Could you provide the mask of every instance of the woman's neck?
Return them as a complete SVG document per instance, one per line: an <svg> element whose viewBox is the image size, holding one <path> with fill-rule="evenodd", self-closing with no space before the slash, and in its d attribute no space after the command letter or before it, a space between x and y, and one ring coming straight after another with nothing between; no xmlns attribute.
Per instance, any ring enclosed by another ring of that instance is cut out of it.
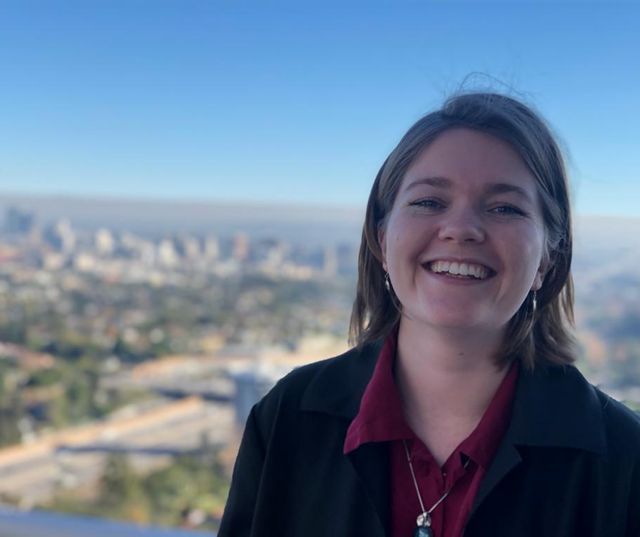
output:
<svg viewBox="0 0 640 537"><path fill-rule="evenodd" d="M475 334L471 329L463 332L434 330L403 317L399 328L395 372L396 380L409 424L418 434L417 427L444 422L470 425L478 422L486 410L509 368L500 369L494 364L495 354L502 343L503 332Z"/></svg>

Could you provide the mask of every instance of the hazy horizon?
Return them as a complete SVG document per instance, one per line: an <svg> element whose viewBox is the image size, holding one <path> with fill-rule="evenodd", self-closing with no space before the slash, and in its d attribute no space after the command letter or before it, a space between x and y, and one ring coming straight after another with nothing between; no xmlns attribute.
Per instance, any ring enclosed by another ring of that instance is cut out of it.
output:
<svg viewBox="0 0 640 537"><path fill-rule="evenodd" d="M234 200L171 200L150 198L102 196L36 195L0 192L0 211L12 206L36 214L43 225L48 225L61 218L68 218L73 225L81 229L94 229L105 227L118 231L126 230L143 234L160 235L185 233L227 235L237 232L244 232L254 237L279 236L296 241L311 241L319 243L359 241L366 205L330 205L297 203L241 202ZM574 215L577 243L584 241L601 244L640 246L640 218L614 215Z"/></svg>
<svg viewBox="0 0 640 537"><path fill-rule="evenodd" d="M0 208L3 212L9 205L35 214L45 226L61 218L68 218L72 224L80 228L91 229L106 227L118 231L126 230L147 235L163 235L184 233L226 235L238 232L244 232L253 237L281 236L294 241L329 243L344 241L352 242L355 234L358 239L364 216L364 206L333 206L317 204L256 202L252 203L222 200L174 200L143 198L53 195L34 195L10 193L0 193Z"/></svg>

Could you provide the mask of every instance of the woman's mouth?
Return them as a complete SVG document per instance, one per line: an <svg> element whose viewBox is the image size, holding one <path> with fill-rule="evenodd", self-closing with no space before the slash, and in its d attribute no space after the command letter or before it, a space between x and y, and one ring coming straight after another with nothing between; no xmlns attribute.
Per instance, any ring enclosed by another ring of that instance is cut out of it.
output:
<svg viewBox="0 0 640 537"><path fill-rule="evenodd" d="M422 265L428 270L434 273L456 278L458 279L477 280L484 280L490 278L497 273L488 267L479 264L471 263L443 261L435 260Z"/></svg>

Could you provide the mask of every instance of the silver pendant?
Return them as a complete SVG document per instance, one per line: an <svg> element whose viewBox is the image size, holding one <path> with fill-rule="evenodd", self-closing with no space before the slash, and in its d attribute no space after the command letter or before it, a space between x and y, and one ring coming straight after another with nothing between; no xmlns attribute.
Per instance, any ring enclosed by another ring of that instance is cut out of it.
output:
<svg viewBox="0 0 640 537"><path fill-rule="evenodd" d="M424 511L426 512L424 512L418 516L416 522L418 527L430 527L431 525L431 517L429 513L429 512Z"/></svg>
<svg viewBox="0 0 640 537"><path fill-rule="evenodd" d="M430 526L431 526L431 518L429 513L425 511L417 517L416 524L417 522L417 526L414 532L413 537L434 537L434 533Z"/></svg>

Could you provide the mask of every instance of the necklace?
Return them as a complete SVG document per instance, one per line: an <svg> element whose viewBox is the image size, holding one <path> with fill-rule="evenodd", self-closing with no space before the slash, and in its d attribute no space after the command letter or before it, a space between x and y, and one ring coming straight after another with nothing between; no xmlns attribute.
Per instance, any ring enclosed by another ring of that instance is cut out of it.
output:
<svg viewBox="0 0 640 537"><path fill-rule="evenodd" d="M420 493L415 473L406 440L403 440L404 447L416 492L418 497L422 512L417 518L416 522L417 526L412 537L434 537L433 531L431 528L431 514L436 507L442 503L452 490L453 485L449 488L441 498L428 510L426 510ZM470 460L468 458L463 467L466 469Z"/></svg>

